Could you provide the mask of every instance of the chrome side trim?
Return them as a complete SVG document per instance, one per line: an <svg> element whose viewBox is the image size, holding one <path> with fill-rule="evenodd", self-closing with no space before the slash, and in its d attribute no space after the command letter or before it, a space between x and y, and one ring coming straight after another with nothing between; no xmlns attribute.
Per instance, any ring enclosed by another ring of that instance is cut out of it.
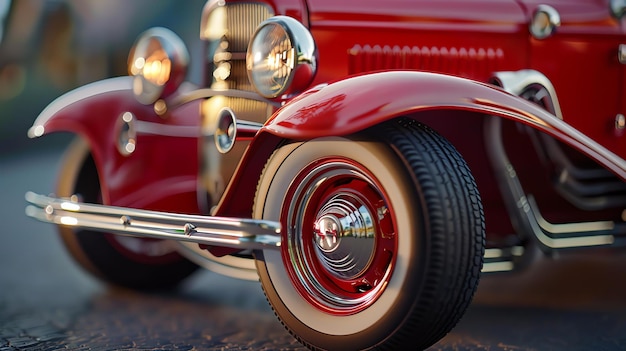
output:
<svg viewBox="0 0 626 351"><path fill-rule="evenodd" d="M124 235L191 242L206 245L228 247L244 250L279 249L281 244L280 226L278 222L260 220L190 215L160 212L91 204L79 203L76 198L68 199L49 197L29 192L24 196L31 205L26 207L26 214L30 217L45 222L72 227L86 228L99 231Z"/></svg>
<svg viewBox="0 0 626 351"><path fill-rule="evenodd" d="M550 103L546 107L548 112L552 113L558 118L563 120L563 117L555 89L550 80L542 73L538 71L529 69L524 70L495 72L491 81L513 95L520 96L531 89L538 89L539 91L543 89L548 96L537 97L541 99L547 98L547 100L542 100Z"/></svg>
<svg viewBox="0 0 626 351"><path fill-rule="evenodd" d="M201 134L200 127L196 126L177 126L165 125L157 123L137 120L135 122L135 129L137 134L152 135L164 136L169 137L192 138L198 138Z"/></svg>

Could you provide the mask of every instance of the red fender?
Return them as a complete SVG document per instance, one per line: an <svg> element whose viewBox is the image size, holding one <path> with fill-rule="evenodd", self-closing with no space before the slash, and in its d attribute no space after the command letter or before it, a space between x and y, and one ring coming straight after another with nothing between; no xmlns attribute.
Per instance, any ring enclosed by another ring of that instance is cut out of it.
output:
<svg viewBox="0 0 626 351"><path fill-rule="evenodd" d="M265 161L280 141L285 139L306 140L318 137L349 135L400 116L414 115L420 112L436 110L455 110L495 116L516 121L546 133L582 152L616 174L621 180L626 180L626 164L625 160L540 107L491 85L456 77L438 74L410 71L395 71L361 75L310 90L282 107L263 127L251 144L216 211L217 215L240 215L248 213L252 205L257 181Z"/></svg>
<svg viewBox="0 0 626 351"><path fill-rule="evenodd" d="M200 131L200 110L198 101L184 105L172 111L164 118L157 116L151 106L142 105L136 101L132 92L132 77L119 77L96 82L68 92L51 103L39 116L29 131L29 136L33 138L52 132L71 132L80 135L88 143L99 173L104 203L110 205L198 214L197 198L198 152L198 138ZM122 126L122 114L129 112L135 116L136 148L130 155L123 155L118 149L117 145Z"/></svg>
<svg viewBox="0 0 626 351"><path fill-rule="evenodd" d="M431 73L408 71L396 71L364 75L344 80L309 93L284 107L266 125L264 131L287 139L308 139L331 135L348 135L402 115L406 116L418 112L430 110L460 110L501 117L517 121L546 133L582 152L626 181L626 160L612 152L540 107L491 85L456 77Z"/></svg>

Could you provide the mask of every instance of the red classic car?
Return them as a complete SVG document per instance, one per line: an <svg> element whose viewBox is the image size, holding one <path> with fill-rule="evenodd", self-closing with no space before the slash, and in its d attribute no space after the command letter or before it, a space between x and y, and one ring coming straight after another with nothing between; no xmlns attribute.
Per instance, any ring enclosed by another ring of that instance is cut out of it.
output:
<svg viewBox="0 0 626 351"><path fill-rule="evenodd" d="M626 233L626 0L429 0L371 1L285 0L251 1L209 0L203 10L200 34L206 56L195 58L205 69L201 87L185 81L190 58L181 39L165 28L152 28L139 37L128 58L129 75L93 83L62 95L42 112L29 132L31 138L58 131L73 131L78 137L66 152L55 197L27 193L27 215L57 224L65 245L82 266L110 283L144 289L172 287L200 266L242 279L259 279L269 302L284 325L300 342L313 349L427 348L452 329L470 303L481 273L510 271L524 266L537 253L551 254L566 249L620 246Z"/></svg>

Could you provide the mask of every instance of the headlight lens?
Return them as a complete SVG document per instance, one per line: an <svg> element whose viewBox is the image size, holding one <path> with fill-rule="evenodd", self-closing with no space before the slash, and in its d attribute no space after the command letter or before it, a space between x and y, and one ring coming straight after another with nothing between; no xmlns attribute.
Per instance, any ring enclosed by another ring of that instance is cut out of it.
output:
<svg viewBox="0 0 626 351"><path fill-rule="evenodd" d="M284 16L277 16L262 22L254 35L247 50L246 62L249 79L260 94L268 98L273 98L298 91L307 87L311 82L316 72L317 58L317 52L314 41L309 31L299 22L292 18Z"/></svg>
<svg viewBox="0 0 626 351"><path fill-rule="evenodd" d="M184 80L187 70L189 59L189 55L182 39L170 30L163 28L151 28L140 36L131 50L128 61L128 70L130 75L134 76L133 90L136 97L141 103L150 104L173 93Z"/></svg>

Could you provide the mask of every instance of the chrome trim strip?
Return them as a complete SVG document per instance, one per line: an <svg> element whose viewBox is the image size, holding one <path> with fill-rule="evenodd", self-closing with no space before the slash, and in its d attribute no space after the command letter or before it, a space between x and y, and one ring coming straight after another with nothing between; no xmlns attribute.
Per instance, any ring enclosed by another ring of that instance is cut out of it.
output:
<svg viewBox="0 0 626 351"><path fill-rule="evenodd" d="M552 105L553 106L548 106L548 112L552 113L558 118L563 120L563 117L555 89L550 80L542 73L538 71L529 69L514 71L507 71L495 72L492 78L493 82L511 94L518 96L522 95L527 89L537 85L543 87L549 95L549 99Z"/></svg>
<svg viewBox="0 0 626 351"><path fill-rule="evenodd" d="M132 83L133 77L125 76L102 80L88 84L68 92L62 95L50 103L38 116L32 126L28 131L29 138L34 138L42 136L45 132L44 125L56 114L65 107L77 102L103 93L127 90L132 93Z"/></svg>
<svg viewBox="0 0 626 351"><path fill-rule="evenodd" d="M190 215L133 209L127 208L81 203L73 199L65 199L45 196L29 192L24 196L31 205L26 207L26 214L30 217L45 222L65 226L85 228L106 232L125 235L192 242L205 245L229 247L244 250L279 249L281 244L280 226L278 222L260 220Z"/></svg>
<svg viewBox="0 0 626 351"><path fill-rule="evenodd" d="M195 138L199 137L201 135L199 126L177 126L165 125L157 123L137 120L135 122L135 130L137 134L154 135L172 137Z"/></svg>

